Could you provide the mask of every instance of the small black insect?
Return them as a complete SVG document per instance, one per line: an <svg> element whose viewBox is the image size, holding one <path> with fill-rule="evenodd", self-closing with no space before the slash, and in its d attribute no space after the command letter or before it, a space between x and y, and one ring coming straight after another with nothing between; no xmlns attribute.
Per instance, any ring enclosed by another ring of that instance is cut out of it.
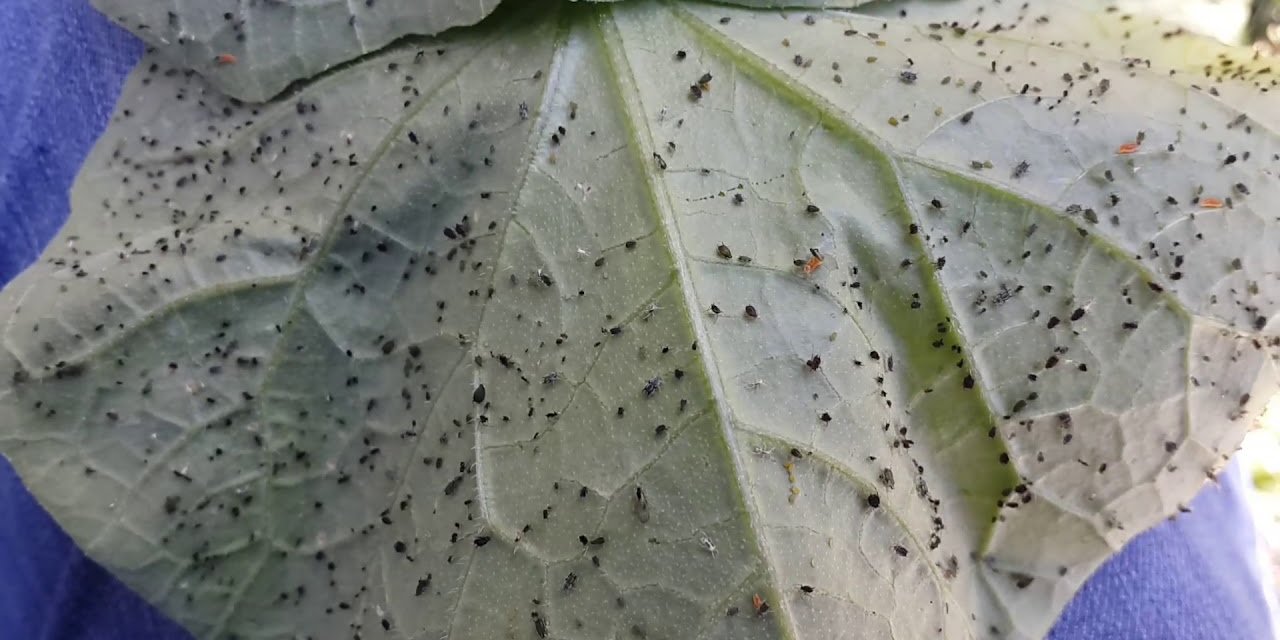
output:
<svg viewBox="0 0 1280 640"><path fill-rule="evenodd" d="M663 387L663 381L661 377L657 376L647 381L642 390L646 398L653 397Z"/></svg>
<svg viewBox="0 0 1280 640"><path fill-rule="evenodd" d="M647 499L641 487L637 486L633 503L633 511L638 519L642 524L647 523L649 519L648 504Z"/></svg>

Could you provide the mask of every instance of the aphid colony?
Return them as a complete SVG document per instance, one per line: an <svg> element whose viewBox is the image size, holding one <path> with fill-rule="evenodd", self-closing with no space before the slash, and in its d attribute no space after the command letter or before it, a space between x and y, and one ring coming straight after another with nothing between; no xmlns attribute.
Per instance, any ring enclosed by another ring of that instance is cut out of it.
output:
<svg viewBox="0 0 1280 640"><path fill-rule="evenodd" d="M1112 364L1090 353L1084 338L1139 335L1179 302L1175 291L1196 259L1186 247L1145 247L1130 282L1092 296L1040 275L1004 276L1107 245L1107 214L1129 215L1123 189L1056 211L954 188L955 184L1037 185L1053 167L1037 156L966 160L945 169L912 165L908 182L890 146L800 85L791 98L818 113L813 126L851 148L872 148L854 161L885 167L869 185L895 184L874 223L893 229L883 255L863 259L847 246L861 211L817 193L792 194L784 218L800 242L766 252L731 237L677 236L693 198L638 209L593 181L595 173L638 183L713 177L711 168L689 171L690 128L729 94L728 81L789 86L790 74L841 63L800 49L803 37L783 39L787 64L769 66L731 48L734 23L727 17L669 35L679 48L661 53L661 108L628 106L626 78L568 77L551 44L511 61L473 42L420 48L412 41L358 63L361 81L341 70L262 108L219 97L192 77L155 62L134 81L190 108L195 127L121 109L109 155L96 170L116 181L93 213L116 233L49 251L45 267L72 273L54 311L92 300L91 322L70 338L36 313L14 315L48 365L5 372L32 421L53 426L90 411L67 398L94 397L93 422L110 435L148 430L154 440L128 452L129 469L76 461L78 478L129 475L142 489L109 505L111 533L140 513L164 523L157 542L187 592L271 593L273 612L302 619L309 633L361 636L440 624L414 615L470 603L472 567L529 566L537 580L509 579L523 632L544 638L597 623L639 637L659 636L649 593L610 595L606 609L586 616L574 606L623 583L658 584L697 562L710 574L736 562L767 568L795 549L773 549L757 532L808 507L805 486L824 476L854 520L836 523L842 535L869 522L894 522L902 536L871 537L886 561L956 583L977 564L1022 591L1039 578L982 557L944 518L963 511L943 502L963 492L994 528L1015 521L1040 494L1035 475L1069 457L1096 477L1107 477L1108 463L1076 441L1086 419L1076 408L1039 415L1056 387L1089 384ZM783 584L764 571L716 597L720 621L790 624L788 608L851 595L818 578ZM1020 375L996 384L971 346L982 323L1014 317L1048 338ZM932 116L970 132L986 126L981 79L937 78L909 57L886 71L894 90L910 95L932 82L975 98L972 108ZM983 472L953 478L917 449L937 446L940 416L961 416L973 437L953 439ZM1126 164L1172 150L1142 130L1110 144L1101 182L1130 181ZM1251 191L1239 181L1163 200L1203 215L1228 215ZM1114 89L1091 67L1067 75L1061 99L1028 84L1010 91L1046 109L1065 104L1087 78L1093 99ZM687 278L705 266L787 286L730 289L733 300L712 300ZM730 215L754 221L763 206L750 190L798 179L744 176L718 194ZM725 381L716 356L721 348L761 355L744 377ZM844 29L842 38L884 52L863 57L867 66L890 62L885 33ZM1230 291L1254 332L1268 325L1256 288ZM1002 74L992 44L962 28L937 26L929 35L992 50L991 74ZM158 302L135 315L103 291L150 291ZM746 424L752 401L788 411L788 424ZM369 113L329 112L347 91L378 96ZM667 140L654 151L619 121L644 120ZM588 59L641 54L592 37ZM461 91L509 73L510 96ZM1231 355L1195 353L1213 365L1265 347L1245 340ZM906 133L930 116L897 112L886 123ZM809 341L818 313L838 318L839 330ZM1243 420L1252 404L1247 392L1233 400L1232 419ZM594 224L606 217L626 234L605 239ZM1123 530L1125 518L1104 513L1103 530ZM1162 438L1157 448L1174 457L1182 443ZM223 69L244 63L224 52L213 61ZM745 467L768 481L742 487ZM928 483L936 477L956 486L935 494ZM711 66L741 56L731 75ZM235 606L214 632L231 631ZM1251 160L1228 152L1222 168ZM1170 270L1144 270L1157 259L1168 259ZM759 514L772 499L784 512ZM157 415L181 415L161 429ZM619 554L650 553L641 564ZM411 608L391 596L412 593ZM1223 268L1245 271L1238 256ZM159 441L170 426L183 435Z"/></svg>

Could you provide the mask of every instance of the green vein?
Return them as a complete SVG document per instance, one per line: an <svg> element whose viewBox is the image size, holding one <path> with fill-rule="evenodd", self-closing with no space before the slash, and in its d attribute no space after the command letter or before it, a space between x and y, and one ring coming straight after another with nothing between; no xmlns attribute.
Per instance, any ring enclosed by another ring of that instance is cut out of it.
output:
<svg viewBox="0 0 1280 640"><path fill-rule="evenodd" d="M707 44L735 63L740 70L795 106L814 112L821 126L854 147L861 161L873 163L884 176L892 176L892 198L896 201L891 212L899 219L903 234L914 219L893 158L886 151L888 143L858 126L848 115L808 88L788 78L767 60L733 42L683 9L671 5L671 12ZM987 469L985 481L978 485L976 476L954 468L951 479L957 486L968 488L972 505L986 504L988 512L976 514L971 522L988 522L996 515L999 492L1018 483L1018 476L1010 467ZM941 319L948 325L962 348L967 344L939 280L929 253L918 233L912 240L924 290L922 294L945 313ZM907 371L928 370L930 361L939 357L922 336L904 335L895 330L911 364ZM984 423L971 426L983 433L996 424L995 417L985 393L985 385L979 380L975 386ZM993 461L1008 449L1002 440L989 439L984 448L985 459ZM899 306L891 290L879 297L875 305L882 309ZM986 550L994 527L985 526L981 540L974 541L979 550ZM947 425L926 421L928 430L939 438ZM916 386L927 387L933 377L915 380ZM939 362L936 368L950 365ZM884 261L872 259L871 264Z"/></svg>
<svg viewBox="0 0 1280 640"><path fill-rule="evenodd" d="M685 321L702 344L710 344L696 319L697 309L692 291L692 283L687 266L677 258L681 252L678 229L674 220L670 196L664 189L654 166L648 159L654 153L651 134L646 130L642 107L628 57L623 49L622 38L610 10L601 7L596 23L596 34L607 54L605 62L612 71L611 77L616 79L615 89L632 145L637 165L642 168L652 208L659 216L658 227L663 234L685 296ZM763 559L767 580L773 590L768 599L776 605L776 625L783 638L796 638L796 626L785 598L780 597L780 584L769 555L762 528L754 524L760 520L754 505L750 503L746 471L739 460L733 427L723 408L727 403L723 389L718 386L718 373L712 360L704 356L702 360L705 376L703 383L709 385L720 428L719 433L724 447L725 463L733 472L740 502L736 507L746 515L746 522L756 554Z"/></svg>

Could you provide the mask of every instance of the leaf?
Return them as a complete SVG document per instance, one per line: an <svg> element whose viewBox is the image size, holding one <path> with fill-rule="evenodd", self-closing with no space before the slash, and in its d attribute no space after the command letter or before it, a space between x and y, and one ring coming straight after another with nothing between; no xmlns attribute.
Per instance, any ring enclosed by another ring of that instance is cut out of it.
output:
<svg viewBox="0 0 1280 640"><path fill-rule="evenodd" d="M875 2L875 0L723 0L720 4L754 8L805 9L805 8L848 9L854 8ZM619 2L625 0L584 0L594 2Z"/></svg>
<svg viewBox="0 0 1280 640"><path fill-rule="evenodd" d="M308 82L265 105L245 106L154 58L142 62L74 191L72 219L39 263L0 293L5 349L0 351L0 446L44 505L90 554L200 637L699 638L949 637L1041 637L1090 572L1131 537L1178 510L1220 468L1276 387L1278 282L1275 131L1261 120L1277 98L1249 85L1267 74L1190 81L1098 48L1053 47L1021 30L995 34L843 13L769 12L676 2L508 6L477 27L399 44Z"/></svg>
<svg viewBox="0 0 1280 640"><path fill-rule="evenodd" d="M158 50L166 62L198 71L221 91L246 101L262 101L272 97L292 83L378 49L405 35L436 34L453 27L475 24L493 10L500 0L201 0L193 3L179 0L91 0L96 8Z"/></svg>
<svg viewBox="0 0 1280 640"><path fill-rule="evenodd" d="M908 4L873 4L865 12L890 18L906 7L912 22L936 33L946 28L980 31L1000 39L1018 41L1036 48L1065 48L1086 57L1121 61L1128 67L1151 67L1153 63L1176 73L1168 78L1176 83L1226 101L1231 108L1248 114L1248 118L1273 130L1280 129L1280 114L1274 108L1274 66L1271 58L1260 58L1249 48L1228 46L1207 37L1198 37L1189 32L1191 17L1176 15L1177 21L1155 18L1138 11L1122 11L1095 0L1069 0L1055 4L1051 14L1036 10L1028 5L985 4L977 0L961 0L957 2L912 2ZM1132 0L1123 4L1155 9L1159 3ZM1201 25L1204 29L1225 30L1227 25Z"/></svg>
<svg viewBox="0 0 1280 640"><path fill-rule="evenodd" d="M224 93L243 100L258 102L271 98L293 83L381 48L403 36L437 34L454 27L474 24L493 11L500 0L235 0L206 0L190 4L175 0L91 0L100 11L156 48L168 62L203 74L212 85ZM733 0L729 3L752 7L856 7L870 0Z"/></svg>

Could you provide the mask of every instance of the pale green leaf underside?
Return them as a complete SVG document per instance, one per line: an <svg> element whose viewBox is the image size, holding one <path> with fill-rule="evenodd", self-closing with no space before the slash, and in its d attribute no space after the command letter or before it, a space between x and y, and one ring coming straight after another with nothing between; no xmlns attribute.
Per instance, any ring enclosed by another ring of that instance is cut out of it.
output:
<svg viewBox="0 0 1280 640"><path fill-rule="evenodd" d="M1276 202L1276 134L1220 99L1152 70L1018 39L840 14L778 13L674 2L501 9L481 27L398 44L256 108L233 104L197 77L142 63L74 190L72 219L42 260L0 294L4 347L0 352L0 445L44 505L88 552L200 637L577 638L897 638L1040 637L1097 564L1134 535L1177 510L1224 461L1275 387L1280 225L1262 203ZM1114 153L1143 130L1140 153ZM1276 100L1250 87L1251 110ZM814 249L824 260L810 275L801 268ZM1197 195L1229 205L1206 210ZM756 616L754 594L772 607Z"/></svg>
<svg viewBox="0 0 1280 640"><path fill-rule="evenodd" d="M717 0L718 4L761 9L850 9L869 4L877 0ZM574 0L576 1L599 2L620 2L632 0Z"/></svg>
<svg viewBox="0 0 1280 640"><path fill-rule="evenodd" d="M145 0L91 0L99 10L155 48L167 62L199 72L218 90L241 100L265 101L291 84L381 48L403 36L437 34L454 27L474 24L492 12L500 0ZM730 0L729 4L761 8L772 7L853 8L871 0Z"/></svg>
<svg viewBox="0 0 1280 640"><path fill-rule="evenodd" d="M200 72L218 90L242 100L261 101L272 97L292 83L381 48L400 37L412 34L436 34L452 27L474 24L493 11L500 0L91 0L96 8L158 50L166 62Z"/></svg>

